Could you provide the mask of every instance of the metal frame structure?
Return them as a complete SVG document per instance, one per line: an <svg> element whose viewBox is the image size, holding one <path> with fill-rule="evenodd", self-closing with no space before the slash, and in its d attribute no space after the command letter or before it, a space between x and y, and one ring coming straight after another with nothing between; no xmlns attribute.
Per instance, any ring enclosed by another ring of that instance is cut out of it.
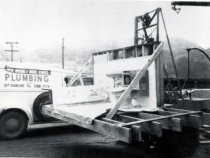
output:
<svg viewBox="0 0 210 158"><path fill-rule="evenodd" d="M167 30L165 22L161 8L158 8L154 10L149 12L148 12L141 16L137 16L135 19L135 26L134 41L134 45L140 44L139 43L140 39L141 41L141 43L150 43L153 39L151 38L152 34L156 31L156 37L155 42L159 42L159 30L160 16L161 16L165 32L168 45L171 58L174 69L175 74L178 85L178 88L180 96L178 96L182 98L183 101L182 90L182 88L179 79L179 77L174 57L173 52ZM152 32L148 35L148 29L150 28L154 28ZM142 31L143 33L142 37L139 37L141 33ZM166 71L167 70L163 71L166 72Z"/></svg>
<svg viewBox="0 0 210 158"><path fill-rule="evenodd" d="M154 10L146 13L144 15L135 17L135 24L134 41L134 45L148 43L151 38L152 34L156 31L156 39L155 41L159 42L159 15L161 11L161 8L158 8ZM149 28L154 28L153 31L152 31L149 33L148 29L151 29ZM141 32L143 32L143 33L142 37L140 37ZM141 40L141 43L138 42Z"/></svg>

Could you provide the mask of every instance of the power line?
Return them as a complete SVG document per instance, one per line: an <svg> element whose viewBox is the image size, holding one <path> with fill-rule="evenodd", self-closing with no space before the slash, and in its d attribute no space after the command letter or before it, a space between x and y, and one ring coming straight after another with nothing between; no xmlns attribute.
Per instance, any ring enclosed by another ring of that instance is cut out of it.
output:
<svg viewBox="0 0 210 158"><path fill-rule="evenodd" d="M11 52L11 62L13 62L13 56L14 52L18 52L20 50L15 50L14 47L15 44L18 44L18 42L6 42L6 44L10 44L10 48L12 49L8 50L4 50L7 51Z"/></svg>

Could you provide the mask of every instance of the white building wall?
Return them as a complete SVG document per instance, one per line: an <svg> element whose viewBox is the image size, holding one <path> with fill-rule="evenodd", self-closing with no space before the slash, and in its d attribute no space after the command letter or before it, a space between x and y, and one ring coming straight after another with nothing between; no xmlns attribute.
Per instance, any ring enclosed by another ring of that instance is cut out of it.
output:
<svg viewBox="0 0 210 158"><path fill-rule="evenodd" d="M121 73L124 71L129 71L142 69L150 58L150 56L145 56L141 57L124 59L114 60L108 61L107 54L103 54L105 55L98 55L94 56L94 81L95 85L103 87L107 87L112 88L114 82L112 78L108 77L107 78L107 74L117 73ZM149 74L149 96L142 96L136 95L136 100L138 104L144 107L157 107L157 103L156 86L156 77L155 73L156 73L155 67L155 63L152 63L148 70Z"/></svg>

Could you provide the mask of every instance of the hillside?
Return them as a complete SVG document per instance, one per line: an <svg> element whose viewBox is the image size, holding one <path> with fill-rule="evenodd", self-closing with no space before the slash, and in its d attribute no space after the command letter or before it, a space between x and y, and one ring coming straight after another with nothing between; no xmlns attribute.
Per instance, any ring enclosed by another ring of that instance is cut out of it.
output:
<svg viewBox="0 0 210 158"><path fill-rule="evenodd" d="M171 43L178 71L180 78L186 78L187 76L187 53L186 48L195 47L199 47L200 49L200 46L195 43L179 38L171 38ZM206 79L210 78L210 64L209 62L203 54L198 51L192 51L190 54L190 66L191 70L190 75L193 78L201 79ZM73 71L78 71L83 64L90 58L92 53L100 50L94 49L90 50L82 49L79 51L74 51L67 48L65 50L65 67ZM35 52L28 55L22 60L26 62L50 63L55 64L61 66L61 50L53 49L49 50L44 48L40 50L36 50ZM170 77L175 77L175 74L172 65L172 63L168 47L167 42L165 42L164 47L164 63ZM1 51L0 56L0 61L10 61L10 55L3 50L0 50ZM101 50L111 49L116 47L113 46L117 44L112 44L114 45L108 46L109 45L100 46ZM209 56L210 54L210 48L206 50Z"/></svg>
<svg viewBox="0 0 210 158"><path fill-rule="evenodd" d="M186 78L187 76L188 65L187 64L187 53L186 48L188 48L197 47L202 49L200 46L192 42L182 39L177 38L175 39L171 39L171 43L174 54L176 64L180 79L181 78ZM210 64L206 57L201 53L198 51L194 51L194 50L190 52L190 76L191 78L204 79L210 78ZM168 71L170 75L170 77L175 77L171 59L169 55L169 51L168 46L169 45L165 44L164 51L165 64ZM207 49L207 54L210 55L210 51L208 50Z"/></svg>

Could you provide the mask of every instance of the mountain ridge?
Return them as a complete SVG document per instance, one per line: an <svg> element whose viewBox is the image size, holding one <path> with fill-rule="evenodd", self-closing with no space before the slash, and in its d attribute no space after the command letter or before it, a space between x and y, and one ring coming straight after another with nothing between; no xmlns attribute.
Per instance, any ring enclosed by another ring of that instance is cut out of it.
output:
<svg viewBox="0 0 210 158"><path fill-rule="evenodd" d="M210 55L210 48L206 49L204 49L202 47L195 43L181 38L172 38L170 39L174 57L177 68L179 74L179 78L184 78L188 77L187 74L188 67L187 62L187 53L186 48L197 47L202 49L209 55ZM87 50L83 48L83 49L79 51L75 51L67 48L65 50L65 67L68 69L75 71L75 72L79 70L82 65L90 58L92 53L94 52L101 51L104 47L104 50L110 49L114 49L115 45L114 44L111 46L104 46L99 48L101 49L91 49ZM190 69L192 70L190 73L191 77L200 79L201 78L210 78L210 64L209 62L203 54L199 53L199 51L192 51L190 54ZM22 60L27 62L34 61L40 63L50 63L54 64L61 65L61 51L55 49L49 50L47 48L43 49L40 49L35 51L34 55L27 55L27 60ZM169 76L169 77L174 78L175 76L174 70L173 68L171 59L167 42L164 42L164 49L163 47L164 55L164 64L168 72ZM2 50L0 50L1 54L0 55L0 61L10 61L10 54L6 53Z"/></svg>

